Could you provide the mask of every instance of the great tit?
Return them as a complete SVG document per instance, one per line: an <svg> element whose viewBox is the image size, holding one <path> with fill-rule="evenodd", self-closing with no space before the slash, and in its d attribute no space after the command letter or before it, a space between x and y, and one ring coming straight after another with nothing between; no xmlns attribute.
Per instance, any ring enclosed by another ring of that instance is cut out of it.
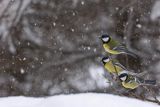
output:
<svg viewBox="0 0 160 107"><path fill-rule="evenodd" d="M102 61L106 70L111 73L117 73L117 74L122 71L127 69L116 60L113 59L113 60L110 58L106 56L102 58Z"/></svg>
<svg viewBox="0 0 160 107"><path fill-rule="evenodd" d="M109 35L105 34L104 33L101 37L102 43L103 41L103 46L106 52L107 52L114 55L121 54L127 54L132 56L136 58L138 57L134 54L134 53L129 51L124 44L120 43L117 41L112 39Z"/></svg>
<svg viewBox="0 0 160 107"><path fill-rule="evenodd" d="M141 78L137 77L134 75L135 76L128 74L130 73L122 72L121 72L118 77L119 77L119 78L121 82L123 87L129 89L135 89L141 85L156 85L156 80L145 80Z"/></svg>

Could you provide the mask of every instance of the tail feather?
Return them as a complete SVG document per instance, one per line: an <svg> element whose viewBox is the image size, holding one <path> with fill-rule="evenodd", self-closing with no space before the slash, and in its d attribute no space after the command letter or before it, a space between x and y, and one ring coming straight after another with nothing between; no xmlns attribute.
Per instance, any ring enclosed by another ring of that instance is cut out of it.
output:
<svg viewBox="0 0 160 107"><path fill-rule="evenodd" d="M138 58L138 56L132 52L127 50L124 50L124 54L125 53L135 58Z"/></svg>
<svg viewBox="0 0 160 107"><path fill-rule="evenodd" d="M144 80L144 84L156 85L156 80Z"/></svg>
<svg viewBox="0 0 160 107"><path fill-rule="evenodd" d="M142 85L156 85L156 80L145 80L141 78L137 78L138 82Z"/></svg>

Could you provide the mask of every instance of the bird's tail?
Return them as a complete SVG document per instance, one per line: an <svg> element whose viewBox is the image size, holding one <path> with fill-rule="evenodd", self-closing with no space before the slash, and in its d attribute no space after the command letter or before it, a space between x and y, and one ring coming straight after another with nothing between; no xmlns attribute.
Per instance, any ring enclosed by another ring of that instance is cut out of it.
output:
<svg viewBox="0 0 160 107"><path fill-rule="evenodd" d="M137 78L137 81L142 85L156 85L156 80L145 80L141 78Z"/></svg>
<svg viewBox="0 0 160 107"><path fill-rule="evenodd" d="M140 85L156 85L156 80L145 80L142 82L141 80Z"/></svg>
<svg viewBox="0 0 160 107"><path fill-rule="evenodd" d="M151 85L156 85L156 80L144 80L144 84L145 84L148 85L146 84Z"/></svg>
<svg viewBox="0 0 160 107"><path fill-rule="evenodd" d="M130 51L126 50L125 50L124 53L129 55L137 59L139 57L134 53Z"/></svg>

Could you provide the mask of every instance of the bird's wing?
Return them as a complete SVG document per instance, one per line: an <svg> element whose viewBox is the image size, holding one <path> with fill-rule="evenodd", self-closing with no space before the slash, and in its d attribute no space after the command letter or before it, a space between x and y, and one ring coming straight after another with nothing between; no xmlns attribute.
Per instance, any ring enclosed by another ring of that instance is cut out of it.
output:
<svg viewBox="0 0 160 107"><path fill-rule="evenodd" d="M125 44L120 43L116 45L113 49L114 50L127 50L126 46L125 45Z"/></svg>
<svg viewBox="0 0 160 107"><path fill-rule="evenodd" d="M138 58L136 54L128 50L124 44L119 44L121 45L116 46L113 50L117 51L121 53L125 53L134 57L134 58Z"/></svg>
<svg viewBox="0 0 160 107"><path fill-rule="evenodd" d="M113 49L119 45L119 42L115 40L114 41L111 37L111 41L107 44L109 45L111 49Z"/></svg>
<svg viewBox="0 0 160 107"><path fill-rule="evenodd" d="M123 69L128 71L128 69L118 62L113 63L117 66L118 66Z"/></svg>
<svg viewBox="0 0 160 107"><path fill-rule="evenodd" d="M148 73L147 71L142 71L144 72L138 73L130 72L130 74L134 76L141 77Z"/></svg>

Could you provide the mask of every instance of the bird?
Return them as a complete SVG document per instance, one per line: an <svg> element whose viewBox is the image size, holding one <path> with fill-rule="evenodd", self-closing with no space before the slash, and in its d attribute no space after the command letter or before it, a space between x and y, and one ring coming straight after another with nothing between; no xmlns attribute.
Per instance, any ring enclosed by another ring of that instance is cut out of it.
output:
<svg viewBox="0 0 160 107"><path fill-rule="evenodd" d="M102 58L102 62L104 66L104 67L108 72L113 74L117 74L122 71L126 70L126 68L117 61L119 60L113 59L109 58L111 57L106 56Z"/></svg>
<svg viewBox="0 0 160 107"><path fill-rule="evenodd" d="M132 75L127 72L121 72L121 74L120 72L118 76L120 80L123 87L127 89L131 89L132 90L137 88L142 85L156 85L156 80L146 80L141 78L134 75Z"/></svg>
<svg viewBox="0 0 160 107"><path fill-rule="evenodd" d="M103 43L103 47L107 53L114 55L123 54L127 54L132 56L136 58L137 58L137 55L127 49L126 45L119 42L120 41L115 40L112 38L110 38L112 37L107 34L104 34L100 37Z"/></svg>

